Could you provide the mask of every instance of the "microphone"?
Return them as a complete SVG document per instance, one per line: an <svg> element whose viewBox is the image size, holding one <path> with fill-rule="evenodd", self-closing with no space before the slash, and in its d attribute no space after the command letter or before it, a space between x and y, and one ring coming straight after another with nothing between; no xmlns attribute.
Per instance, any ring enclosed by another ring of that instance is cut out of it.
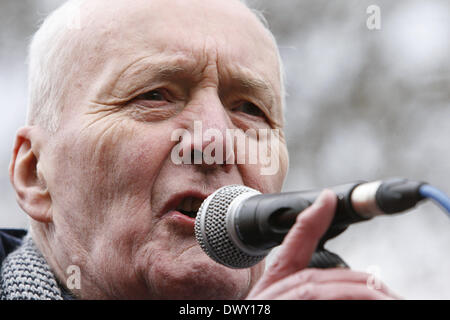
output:
<svg viewBox="0 0 450 320"><path fill-rule="evenodd" d="M248 268L260 262L270 251L273 247L280 245L299 214L313 203L322 190L316 190L270 194L262 194L257 190L241 185L229 185L218 189L205 199L198 211L195 223L195 232L196 238L204 252L217 262L232 268ZM405 211L412 208L420 201L424 199L419 190L424 183L401 178L393 178L388 180L371 182L359 181L336 186L331 188L337 195L337 204L334 217L329 228L319 243L319 248L328 240L343 232L351 224L368 220L379 215L388 215Z"/></svg>

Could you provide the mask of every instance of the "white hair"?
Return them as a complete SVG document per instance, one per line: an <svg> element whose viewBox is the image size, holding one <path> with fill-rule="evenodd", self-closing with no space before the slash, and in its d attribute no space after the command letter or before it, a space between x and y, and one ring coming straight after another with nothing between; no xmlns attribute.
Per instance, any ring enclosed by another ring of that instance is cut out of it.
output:
<svg viewBox="0 0 450 320"><path fill-rule="evenodd" d="M80 0L69 0L48 16L44 21L38 31L34 35L29 47L28 62L28 106L27 123L31 125L38 124L52 132L56 131L59 123L59 119L64 102L64 90L67 86L70 73L75 65L66 63L72 47L70 41L69 23L77 16Z"/></svg>
<svg viewBox="0 0 450 320"><path fill-rule="evenodd" d="M70 54L73 47L73 42L71 38L71 32L76 32L80 17L80 7L83 0L69 0L50 14L44 21L33 37L29 47L28 62L28 102L27 125L38 125L46 129L50 132L54 132L58 129L62 109L65 103L64 98L72 75L78 66ZM284 81L285 75L280 54L274 37L262 12L249 7L248 1L239 0L251 10L267 30L274 42L279 60L282 105L285 105L285 94ZM71 59L71 63L66 62Z"/></svg>

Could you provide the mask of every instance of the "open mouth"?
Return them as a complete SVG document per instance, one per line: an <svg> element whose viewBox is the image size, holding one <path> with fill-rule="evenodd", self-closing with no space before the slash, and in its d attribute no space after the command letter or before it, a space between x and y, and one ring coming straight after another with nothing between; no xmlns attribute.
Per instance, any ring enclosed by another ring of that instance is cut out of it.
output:
<svg viewBox="0 0 450 320"><path fill-rule="evenodd" d="M191 218L196 218L198 210L200 207L203 201L203 199L196 197L192 196L188 196L188 197L183 198L176 208L176 210L185 215Z"/></svg>

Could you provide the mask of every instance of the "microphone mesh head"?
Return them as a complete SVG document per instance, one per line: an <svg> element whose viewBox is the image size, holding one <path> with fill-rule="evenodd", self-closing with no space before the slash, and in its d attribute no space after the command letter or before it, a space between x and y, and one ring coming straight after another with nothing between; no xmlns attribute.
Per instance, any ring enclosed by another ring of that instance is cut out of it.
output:
<svg viewBox="0 0 450 320"><path fill-rule="evenodd" d="M198 211L195 223L195 230L196 238L202 249L214 260L219 263L232 268L248 268L260 262L266 255L251 255L241 250L231 239L227 230L227 215L229 207L233 200L241 194L250 192L253 194L259 194L260 192L251 188L240 185L229 185L221 188L217 190L206 199L204 201Z"/></svg>

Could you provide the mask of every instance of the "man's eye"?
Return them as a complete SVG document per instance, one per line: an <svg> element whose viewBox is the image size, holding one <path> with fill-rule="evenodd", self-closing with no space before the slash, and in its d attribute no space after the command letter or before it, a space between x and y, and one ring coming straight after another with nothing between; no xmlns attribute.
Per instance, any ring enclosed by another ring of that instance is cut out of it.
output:
<svg viewBox="0 0 450 320"><path fill-rule="evenodd" d="M153 90L140 95L136 97L136 99L141 100L160 101L166 101L167 99L165 93L160 89L155 89L157 90Z"/></svg>
<svg viewBox="0 0 450 320"><path fill-rule="evenodd" d="M265 115L263 111L258 107L254 104L250 102L244 102L237 107L233 108L233 111L237 111L245 113L249 115L255 116L258 117L265 118Z"/></svg>

